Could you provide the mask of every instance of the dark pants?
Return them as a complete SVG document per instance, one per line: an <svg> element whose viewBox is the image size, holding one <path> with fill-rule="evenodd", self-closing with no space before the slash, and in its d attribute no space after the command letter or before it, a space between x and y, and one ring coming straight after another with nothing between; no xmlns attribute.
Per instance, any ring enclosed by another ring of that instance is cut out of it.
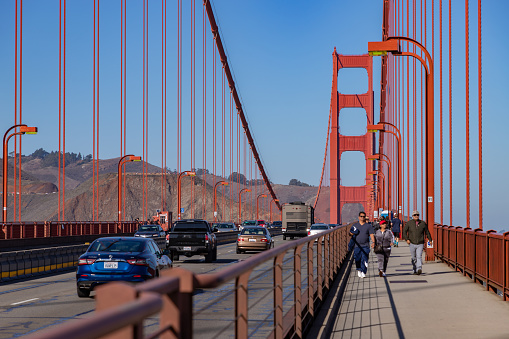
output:
<svg viewBox="0 0 509 339"><path fill-rule="evenodd" d="M391 248L383 248L384 253L376 253L376 254L378 261L378 267L379 271L381 271L386 272L387 266L391 252Z"/></svg>
<svg viewBox="0 0 509 339"><path fill-rule="evenodd" d="M361 247L355 246L354 251L354 258L356 265L356 269L364 273L368 272L367 271L367 265L369 253L370 251L369 246L363 247Z"/></svg>

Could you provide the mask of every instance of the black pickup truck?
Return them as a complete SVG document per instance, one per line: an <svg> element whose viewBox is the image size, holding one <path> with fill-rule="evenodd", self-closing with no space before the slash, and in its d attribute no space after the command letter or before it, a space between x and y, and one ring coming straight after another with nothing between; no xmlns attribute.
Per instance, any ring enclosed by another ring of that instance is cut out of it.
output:
<svg viewBox="0 0 509 339"><path fill-rule="evenodd" d="M187 220L179 220L174 223L168 236L167 248L170 252L170 257L172 261L178 260L180 254L190 257L194 255L205 255L205 262L211 262L217 260L217 242L216 237L210 225L205 220L189 219Z"/></svg>

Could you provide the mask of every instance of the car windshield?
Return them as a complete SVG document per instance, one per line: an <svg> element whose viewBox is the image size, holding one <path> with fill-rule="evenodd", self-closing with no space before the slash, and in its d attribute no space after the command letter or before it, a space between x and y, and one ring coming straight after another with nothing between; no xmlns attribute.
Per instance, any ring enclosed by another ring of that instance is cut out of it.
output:
<svg viewBox="0 0 509 339"><path fill-rule="evenodd" d="M244 228L241 234L244 235L265 235L265 231L262 229L246 228Z"/></svg>
<svg viewBox="0 0 509 339"><path fill-rule="evenodd" d="M247 220L243 222L243 225L256 225L256 222L253 220Z"/></svg>
<svg viewBox="0 0 509 339"><path fill-rule="evenodd" d="M145 246L143 242L138 241L134 240L118 239L103 239L101 240L97 240L93 242L89 249L89 252L142 252Z"/></svg>
<svg viewBox="0 0 509 339"><path fill-rule="evenodd" d="M324 225L312 225L311 228L311 230L324 230L328 229L328 226Z"/></svg>
<svg viewBox="0 0 509 339"><path fill-rule="evenodd" d="M156 226L148 225L144 225L139 227L138 231L149 232L156 232L158 231L158 227Z"/></svg>
<svg viewBox="0 0 509 339"><path fill-rule="evenodd" d="M231 224L220 224L216 227L220 228L227 229L232 229L235 227Z"/></svg>

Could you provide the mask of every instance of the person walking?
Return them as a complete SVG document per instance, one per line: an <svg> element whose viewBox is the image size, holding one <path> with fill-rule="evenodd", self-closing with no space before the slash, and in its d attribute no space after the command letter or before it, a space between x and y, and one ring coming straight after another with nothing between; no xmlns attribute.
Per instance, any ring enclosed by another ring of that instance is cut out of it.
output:
<svg viewBox="0 0 509 339"><path fill-rule="evenodd" d="M394 246L397 247L399 246L399 240L401 229L401 221L398 217L398 214L396 213L395 212L394 217L392 220L392 232L394 236L395 240L394 242Z"/></svg>
<svg viewBox="0 0 509 339"><path fill-rule="evenodd" d="M352 230L360 232L355 235L354 260L355 260L358 277L365 278L367 270L369 253L370 252L370 238L372 242L371 247L374 247L375 239L374 240L373 230L372 226L366 222L366 214L363 210L359 214L359 221L352 225L350 235L353 236L354 234Z"/></svg>
<svg viewBox="0 0 509 339"><path fill-rule="evenodd" d="M420 275L422 272L422 256L424 245L425 240L424 235L426 235L429 241L433 241L427 225L424 221L419 219L419 211L415 210L412 213L412 220L409 220L405 225L403 231L403 239L409 244L412 261L413 269L413 274Z"/></svg>
<svg viewBox="0 0 509 339"><path fill-rule="evenodd" d="M380 223L380 229L376 231L374 235L375 241L375 249L381 244L381 252L375 252L378 260L378 264L379 274L380 277L386 277L386 272L387 266L391 252L391 247L394 241L394 236L387 221L383 219Z"/></svg>

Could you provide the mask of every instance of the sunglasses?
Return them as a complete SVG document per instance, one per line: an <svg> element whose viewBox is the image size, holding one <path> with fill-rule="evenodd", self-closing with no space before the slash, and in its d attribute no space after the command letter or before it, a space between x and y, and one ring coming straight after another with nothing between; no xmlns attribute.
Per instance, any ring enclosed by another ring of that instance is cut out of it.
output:
<svg viewBox="0 0 509 339"><path fill-rule="evenodd" d="M366 218L366 216L358 216L361 218Z"/></svg>
<svg viewBox="0 0 509 339"><path fill-rule="evenodd" d="M415 214L412 216L419 216L419 214Z"/></svg>

